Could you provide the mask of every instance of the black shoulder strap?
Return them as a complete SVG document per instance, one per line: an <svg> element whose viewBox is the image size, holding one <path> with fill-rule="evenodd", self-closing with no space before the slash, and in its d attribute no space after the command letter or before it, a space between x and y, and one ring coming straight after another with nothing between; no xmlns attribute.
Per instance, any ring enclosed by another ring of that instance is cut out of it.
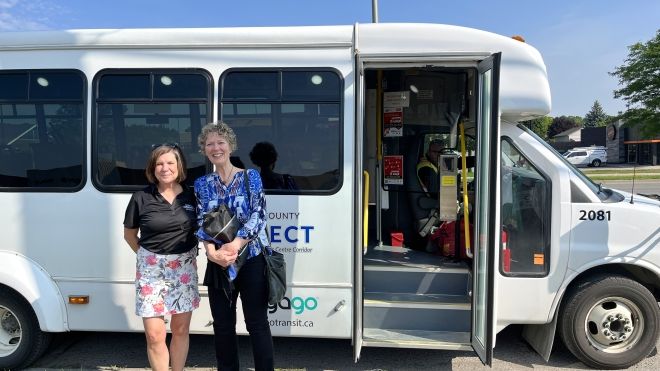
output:
<svg viewBox="0 0 660 371"><path fill-rule="evenodd" d="M248 199L248 206L251 206L251 193L249 177L248 170L246 169L243 171L244 175L244 180L246 188L246 192Z"/></svg>

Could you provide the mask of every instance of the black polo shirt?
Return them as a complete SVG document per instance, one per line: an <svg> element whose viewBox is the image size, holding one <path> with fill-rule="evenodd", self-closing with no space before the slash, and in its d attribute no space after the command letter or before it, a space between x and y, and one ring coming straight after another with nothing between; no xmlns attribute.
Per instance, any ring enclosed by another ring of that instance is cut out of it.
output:
<svg viewBox="0 0 660 371"><path fill-rule="evenodd" d="M134 193L126 209L124 223L125 227L131 229L139 228L140 232L139 243L143 248L158 254L178 254L187 252L196 247L198 242L194 234L197 226L196 219L196 205L194 191L188 187L183 186L183 190L171 204L160 195L156 186L152 185L140 191Z"/></svg>

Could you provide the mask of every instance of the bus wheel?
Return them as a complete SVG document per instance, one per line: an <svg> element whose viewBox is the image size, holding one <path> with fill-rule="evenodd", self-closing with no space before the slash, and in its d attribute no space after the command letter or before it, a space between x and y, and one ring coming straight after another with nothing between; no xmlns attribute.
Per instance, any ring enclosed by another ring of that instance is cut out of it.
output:
<svg viewBox="0 0 660 371"><path fill-rule="evenodd" d="M601 163L602 162L598 159L594 159L591 164L594 167L600 167Z"/></svg>
<svg viewBox="0 0 660 371"><path fill-rule="evenodd" d="M36 317L30 306L21 298L10 292L0 289L0 369L24 368L34 361L41 355L48 345L50 338L50 334L41 331Z"/></svg>
<svg viewBox="0 0 660 371"><path fill-rule="evenodd" d="M560 319L560 328L562 340L568 349L580 360L588 366L601 369L611 369L626 368L644 359L654 348L660 332L660 311L656 300L649 290L637 282L621 276L597 276L583 282L575 287L567 294Z"/></svg>

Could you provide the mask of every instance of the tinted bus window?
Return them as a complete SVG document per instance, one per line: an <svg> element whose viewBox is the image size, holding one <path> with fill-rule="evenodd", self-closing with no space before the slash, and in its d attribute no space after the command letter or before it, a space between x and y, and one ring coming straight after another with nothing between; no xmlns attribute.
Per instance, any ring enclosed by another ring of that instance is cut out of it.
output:
<svg viewBox="0 0 660 371"><path fill-rule="evenodd" d="M70 191L79 189L83 186L85 145L84 124L85 111L84 102L85 79L79 71L29 70L31 71L0 72L0 190L20 188L25 190Z"/></svg>
<svg viewBox="0 0 660 371"><path fill-rule="evenodd" d="M538 170L522 153L507 140L503 138L501 145L501 218L502 238L500 252L501 271L503 275L518 276L545 276L549 273L550 233L551 191L551 186L549 178Z"/></svg>
<svg viewBox="0 0 660 371"><path fill-rule="evenodd" d="M280 98L279 87L279 73L275 72L242 72L240 73L230 73L225 76L222 89L222 100L277 100Z"/></svg>
<svg viewBox="0 0 660 371"><path fill-rule="evenodd" d="M224 76L221 106L221 118L235 130L238 140L238 149L232 154L238 165L259 169L267 193L327 193L338 189L340 182L342 111L341 102L342 82L336 73L328 71L296 71L287 70L272 72L230 71ZM272 90L276 86L282 86L281 92ZM247 95L254 90L255 96ZM273 75L278 79L273 81Z"/></svg>
<svg viewBox="0 0 660 371"><path fill-rule="evenodd" d="M202 126L210 120L212 88L208 74L202 71L196 72L171 70L165 71L122 71L105 70L95 80L95 96L94 155L93 180L99 189L106 191L132 191L147 184L144 168L153 145L165 143L177 143L182 149L187 161L187 183L192 184L195 178L202 175L206 172L205 158L200 154L197 139Z"/></svg>

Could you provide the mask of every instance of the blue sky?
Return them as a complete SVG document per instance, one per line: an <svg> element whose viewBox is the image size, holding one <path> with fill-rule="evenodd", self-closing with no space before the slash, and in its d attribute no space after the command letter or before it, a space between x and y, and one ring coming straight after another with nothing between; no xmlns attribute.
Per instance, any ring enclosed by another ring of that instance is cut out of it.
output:
<svg viewBox="0 0 660 371"><path fill-rule="evenodd" d="M585 116L596 99L600 102L607 113L613 115L625 108L624 102L613 98L612 91L617 88L617 80L607 74L624 62L630 44L649 41L660 27L660 0L554 0L550 1L518 0L379 0L379 22L409 22L444 23L477 28L505 35L521 35L541 52L547 65L553 97L552 116L567 115ZM363 23L371 22L371 0L159 0L0 0L0 31L95 28L202 27L307 25L325 25Z"/></svg>

